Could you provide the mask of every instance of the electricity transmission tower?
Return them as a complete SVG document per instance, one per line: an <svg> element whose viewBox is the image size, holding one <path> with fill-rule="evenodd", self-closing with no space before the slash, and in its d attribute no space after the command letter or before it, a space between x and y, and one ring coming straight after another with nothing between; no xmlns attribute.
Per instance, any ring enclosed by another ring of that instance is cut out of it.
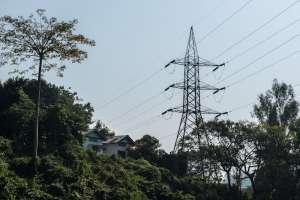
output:
<svg viewBox="0 0 300 200"><path fill-rule="evenodd" d="M189 137L189 138L193 137L195 141L196 147L200 149L201 145L201 136L206 135L206 132L201 134L201 130L205 132L202 114L212 114L218 117L223 114L227 114L227 112L218 112L206 107L201 104L201 90L211 90L214 94L220 91L225 89L225 87L221 88L217 88L204 82L200 80L200 68L205 67L213 67L212 72L216 71L220 67L226 64L215 64L207 60L200 58L198 54L197 47L194 34L193 27L191 27L187 46L186 50L185 57L181 59L175 59L168 63L165 67L166 68L170 66L168 65L175 64L184 66L184 82L175 83L166 88L165 91L171 88L177 88L183 90L183 105L178 107L172 108L165 111L161 114L163 115L169 112L176 112L181 113L181 118L173 151L174 153L183 152L187 150L186 143L186 138ZM206 138L206 142L209 142L208 139Z"/></svg>

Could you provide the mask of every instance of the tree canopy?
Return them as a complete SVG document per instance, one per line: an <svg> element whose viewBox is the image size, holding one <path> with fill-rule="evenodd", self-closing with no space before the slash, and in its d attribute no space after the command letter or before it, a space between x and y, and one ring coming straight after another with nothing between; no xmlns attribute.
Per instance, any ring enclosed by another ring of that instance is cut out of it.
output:
<svg viewBox="0 0 300 200"><path fill-rule="evenodd" d="M7 16L7 15L0 18L0 38L1 50L0 55L2 59L0 64L4 65L5 64L17 65L25 61L33 61L33 65L29 68L25 69L19 69L15 72L19 72L23 73L34 69L36 74L38 72L37 68L40 60L46 60L48 61L43 63L42 70L44 72L54 68L56 68L59 75L62 75L62 71L65 69L65 65L60 65L61 61L70 60L73 62L80 62L86 58L87 58L87 52L79 48L79 45L88 45L95 46L95 41L87 38L81 34L74 34L75 27L78 22L77 20L65 21L60 21L54 17L47 17L44 9L38 9L35 14L31 14L27 19L21 16L17 17Z"/></svg>
<svg viewBox="0 0 300 200"><path fill-rule="evenodd" d="M173 174L180 160L174 162L178 156L168 154L160 149L159 141L154 137L147 135L138 140L137 155L141 156L144 152L144 159L140 157L135 159L129 157L125 159L116 157L98 156L94 150L84 151L82 143L82 132L86 131L91 123L92 107L79 101L76 93L61 87L42 81L41 110L41 153L37 173L32 172L32 160L30 156L32 141L32 137L34 105L33 99L36 92L36 80L31 80L20 78L13 78L0 84L0 195L0 199L33 199L46 200L69 199L89 199L126 200L131 199L156 200L160 199L173 200L192 200L201 199L206 200L213 199L230 200L231 196L236 196L238 192L229 192L224 185L214 185L206 183L196 177ZM157 160L152 163L154 157L146 157L150 155L154 156ZM95 126L101 131L104 126Z"/></svg>
<svg viewBox="0 0 300 200"><path fill-rule="evenodd" d="M33 157L35 161L35 168L37 168L39 137L39 133L41 90L41 81L43 73L56 67L58 76L61 76L65 68L65 65L58 66L58 62L69 60L73 62L80 62L86 58L87 58L87 52L82 50L78 45L84 45L95 46L95 42L80 34L76 34L74 33L77 20L68 21L59 21L54 17L48 18L45 14L45 10L37 9L36 14L32 14L27 18L20 16L18 17L4 16L0 18L0 55L1 57L0 66L5 64L18 65L29 60L34 64L32 66L26 69L15 69L14 72L24 73L30 70L37 76L37 88L35 110L35 125L33 139L34 143L33 150Z"/></svg>
<svg viewBox="0 0 300 200"><path fill-rule="evenodd" d="M91 122L93 109L89 103L82 104L75 99L79 99L76 94L65 89L42 81L41 112L41 125L40 127L42 131L40 135L41 148L41 152L45 153L57 150L64 144L68 142L82 143L82 132L87 130ZM32 152L33 140L32 141L34 126L34 113L35 105L34 100L36 93L36 81L20 78L14 78L0 84L0 135L14 141L13 147L17 150L16 152L27 155Z"/></svg>

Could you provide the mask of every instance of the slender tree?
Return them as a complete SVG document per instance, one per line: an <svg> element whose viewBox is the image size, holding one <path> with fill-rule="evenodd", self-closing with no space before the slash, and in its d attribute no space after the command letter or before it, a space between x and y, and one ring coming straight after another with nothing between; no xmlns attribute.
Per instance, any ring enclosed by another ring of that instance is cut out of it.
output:
<svg viewBox="0 0 300 200"><path fill-rule="evenodd" d="M258 137L257 144L260 146L258 154L262 161L261 169L259 169L256 178L256 183L259 196L271 196L272 199L291 199L295 191L297 191L296 186L295 179L298 173L297 169L298 163L298 159L297 155L299 151L297 144L297 140L298 122L299 104L295 99L295 94L292 86L285 83L280 83L275 79L272 84L272 88L265 93L260 95L258 99L258 103L254 106L254 115L258 120L263 131Z"/></svg>
<svg viewBox="0 0 300 200"><path fill-rule="evenodd" d="M45 14L45 10L38 9L35 14L31 14L28 18L18 17L4 16L0 18L0 57L1 55L0 65L10 64L13 65L19 65L24 62L33 63L33 65L27 68L16 67L13 72L24 73L28 71L32 71L34 75L37 75L38 83L38 88L36 100L35 119L34 150L35 167L37 163L38 153L39 121L41 88L41 81L43 73L55 68L60 77L66 66L58 63L63 63L63 61L69 60L74 63L78 62L79 63L87 57L87 52L81 49L79 45L84 45L95 46L95 42L80 34L75 34L75 27L78 22L77 20L67 21L59 21L54 17L48 18Z"/></svg>
<svg viewBox="0 0 300 200"><path fill-rule="evenodd" d="M218 162L221 170L225 172L227 177L228 183L228 188L232 190L231 183L231 177L233 177L232 172L236 172L237 176L236 182L241 184L241 180L247 178L250 180L251 185L253 193L253 198L254 200L257 192L255 181L256 175L257 177L257 172L261 169L262 161L260 154L261 149L260 145L263 140L262 131L259 126L253 123L245 122L220 121L218 122L212 121L207 123L206 124L207 129L214 139L214 145L210 146L210 150L208 156L209 159L212 159ZM241 186L237 184L238 188Z"/></svg>
<svg viewBox="0 0 300 200"><path fill-rule="evenodd" d="M284 83L280 83L275 79L272 86L271 90L269 90L264 94L259 95L258 99L259 101L254 107L254 116L258 119L260 123L270 126L275 126L273 125L279 126L286 129L287 134L290 126L296 122L299 109L299 103L295 100L295 96L294 91L291 85L288 85Z"/></svg>

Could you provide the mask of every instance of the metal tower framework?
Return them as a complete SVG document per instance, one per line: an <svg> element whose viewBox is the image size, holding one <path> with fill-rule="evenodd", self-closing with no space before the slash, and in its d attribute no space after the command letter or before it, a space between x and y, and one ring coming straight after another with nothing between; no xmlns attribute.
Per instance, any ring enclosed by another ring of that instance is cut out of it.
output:
<svg viewBox="0 0 300 200"><path fill-rule="evenodd" d="M215 64L207 60L203 59L199 57L193 29L193 27L191 27L187 46L186 50L185 57L181 59L177 59L173 60L166 65L165 68L169 67L172 64L180 65L184 66L184 82L175 83L166 88L165 91L169 90L171 88L183 89L183 105L178 107L172 108L165 111L161 114L163 115L169 112L177 112L182 114L175 143L173 153L182 152L186 150L186 137L192 134L196 137L196 142L199 149L201 146L201 127L203 131L203 114L212 114L218 117L223 114L227 114L227 112L222 113L201 105L201 90L211 90L215 94L220 91L225 89L225 87L217 88L204 82L200 80L200 68L205 67L211 67L213 72L217 70L220 67L225 65L225 63L219 64Z"/></svg>

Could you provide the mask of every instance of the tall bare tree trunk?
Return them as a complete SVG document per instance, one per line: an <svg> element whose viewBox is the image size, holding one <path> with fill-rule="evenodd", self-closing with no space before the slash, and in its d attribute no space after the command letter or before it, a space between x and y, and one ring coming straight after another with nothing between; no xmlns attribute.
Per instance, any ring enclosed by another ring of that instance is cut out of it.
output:
<svg viewBox="0 0 300 200"><path fill-rule="evenodd" d="M230 170L226 171L227 180L228 188L231 192L232 191L231 182L230 171L228 171Z"/></svg>
<svg viewBox="0 0 300 200"><path fill-rule="evenodd" d="M253 176L248 176L250 180L253 193L252 199L255 200L256 200L257 192L256 188L256 184L255 184Z"/></svg>
<svg viewBox="0 0 300 200"><path fill-rule="evenodd" d="M38 78L38 90L36 106L35 121L35 125L34 142L34 168L35 172L37 172L38 160L38 146L39 140L38 142L39 134L39 121L40 107L41 89L41 82L42 64L43 57L44 56L40 55L39 60Z"/></svg>

